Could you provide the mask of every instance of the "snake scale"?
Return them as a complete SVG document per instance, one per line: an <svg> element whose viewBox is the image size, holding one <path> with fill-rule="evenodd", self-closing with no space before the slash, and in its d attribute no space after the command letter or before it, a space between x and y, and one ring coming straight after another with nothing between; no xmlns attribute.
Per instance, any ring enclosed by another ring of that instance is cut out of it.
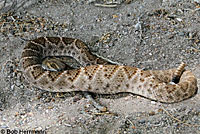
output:
<svg viewBox="0 0 200 134"><path fill-rule="evenodd" d="M92 92L100 94L113 94L123 92L129 92L153 100L166 103L170 103L179 102L188 98L194 95L197 91L197 80L192 72L188 70L183 70L184 66L185 65L181 65L178 69L160 70L142 70L138 68L129 66L118 65L114 65L108 61L93 54L89 50L85 43L78 39L69 38L65 37L39 37L39 38L29 41L23 50L21 60L22 65L24 74L26 78L33 86L52 92L60 92L81 91L85 91ZM70 56L79 61L82 67L76 69L60 70L49 70L43 67L42 63L43 63L44 58L50 56ZM171 83L172 79L177 79L173 76L180 76L177 83Z"/></svg>

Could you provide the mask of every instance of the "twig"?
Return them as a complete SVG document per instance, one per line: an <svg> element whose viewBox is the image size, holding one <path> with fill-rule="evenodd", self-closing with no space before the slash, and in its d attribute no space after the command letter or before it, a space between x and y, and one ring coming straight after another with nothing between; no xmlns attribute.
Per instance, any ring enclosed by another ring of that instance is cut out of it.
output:
<svg viewBox="0 0 200 134"><path fill-rule="evenodd" d="M117 7L119 5L115 4L110 5L106 4L99 4L97 3L93 5L96 5L94 6L100 7L113 8Z"/></svg>

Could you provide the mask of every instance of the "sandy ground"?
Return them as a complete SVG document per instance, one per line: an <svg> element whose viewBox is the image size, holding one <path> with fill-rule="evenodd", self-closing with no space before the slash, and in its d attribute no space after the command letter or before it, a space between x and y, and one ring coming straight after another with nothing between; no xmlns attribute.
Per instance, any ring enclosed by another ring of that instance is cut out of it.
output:
<svg viewBox="0 0 200 134"><path fill-rule="evenodd" d="M9 131L18 131L41 130L49 134L63 133L70 134L85 134L89 133L98 134L125 134L129 133L138 134L158 134L162 133L171 134L196 134L200 133L200 91L192 98L176 104L164 104L158 103L139 97L133 95L129 95L121 97L108 97L96 96L96 100L108 108L113 114L101 114L80 94L74 95L68 94L63 97L32 87L23 79L20 65L19 63L22 50L27 42L27 40L42 36L62 36L78 38L86 42L93 52L117 62L124 64L146 69L167 69L177 67L182 60L188 64L187 69L192 69L198 80L198 87L200 87L200 12L200 5L191 0L154 0L144 1L122 0L114 1L109 5L109 1L91 0L52 0L28 1L24 3L19 0L11 10L7 11L8 7L12 6L11 2L8 0L6 4L7 8L3 8L1 17L0 48L0 127L1 133ZM14 11L14 14L9 13Z"/></svg>

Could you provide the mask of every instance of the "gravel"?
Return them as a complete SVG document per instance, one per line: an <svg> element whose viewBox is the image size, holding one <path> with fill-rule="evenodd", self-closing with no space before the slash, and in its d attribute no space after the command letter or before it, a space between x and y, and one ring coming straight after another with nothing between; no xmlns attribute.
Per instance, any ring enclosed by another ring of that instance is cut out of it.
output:
<svg viewBox="0 0 200 134"><path fill-rule="evenodd" d="M183 61L188 64L187 69L192 69L198 80L198 87L200 87L200 29L200 6L197 1L181 0L160 1L160 0L141 1L123 0L65 0L43 0L27 1L17 0L17 3L8 0L3 8L3 2L0 2L1 11L0 24L1 28L0 33L0 116L0 131L31 131L36 130L54 134L66 133L75 134L79 133L110 134L127 134L131 133L138 134L148 133L153 134L167 133L182 134L196 134L200 133L200 96L199 92L192 98L179 103L171 104L166 104L156 103L141 97L130 95L122 97L108 98L96 96L96 100L108 108L111 113L99 113L81 93L70 93L60 97L56 94L49 93L43 90L32 87L24 78L21 71L20 62L21 53L24 46L28 40L41 36L62 36L78 38L86 42L92 51L104 57L122 64L134 66L145 69L167 69L176 67ZM13 5L13 8L7 8Z"/></svg>

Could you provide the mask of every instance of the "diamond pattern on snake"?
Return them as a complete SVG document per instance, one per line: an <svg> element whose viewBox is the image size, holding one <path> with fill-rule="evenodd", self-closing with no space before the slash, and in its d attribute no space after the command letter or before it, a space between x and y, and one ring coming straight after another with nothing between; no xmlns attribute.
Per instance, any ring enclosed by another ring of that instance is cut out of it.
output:
<svg viewBox="0 0 200 134"><path fill-rule="evenodd" d="M123 92L127 92L142 96L149 99L161 102L168 103L180 102L193 96L197 91L197 80L194 75L190 70L184 70L185 65L183 62L177 69L161 70L142 70L138 68L130 66L116 65L109 61L96 55L92 54L85 43L78 39L69 38L65 37L41 37L36 39L29 41L23 50L21 60L22 65L24 74L26 78L33 86L52 92L88 91L100 94L113 94ZM79 62L81 66L76 68L72 68L65 64L64 60L58 60L55 58L49 60L44 58L48 57L56 57L59 56L68 56L72 57Z"/></svg>

